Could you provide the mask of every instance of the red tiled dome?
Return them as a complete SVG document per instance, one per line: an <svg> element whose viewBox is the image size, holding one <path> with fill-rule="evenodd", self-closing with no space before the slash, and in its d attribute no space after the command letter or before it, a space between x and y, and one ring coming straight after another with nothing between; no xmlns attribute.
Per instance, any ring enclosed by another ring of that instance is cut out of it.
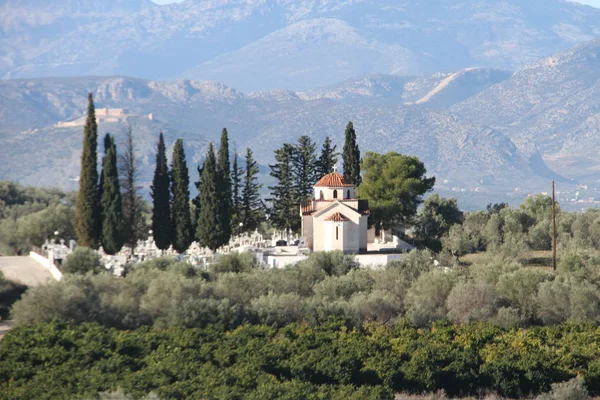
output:
<svg viewBox="0 0 600 400"><path fill-rule="evenodd" d="M343 175L339 173L333 172L322 177L313 187L350 187L355 185L345 183Z"/></svg>
<svg viewBox="0 0 600 400"><path fill-rule="evenodd" d="M327 221L340 222L349 221L349 219L339 212L336 212L324 220Z"/></svg>

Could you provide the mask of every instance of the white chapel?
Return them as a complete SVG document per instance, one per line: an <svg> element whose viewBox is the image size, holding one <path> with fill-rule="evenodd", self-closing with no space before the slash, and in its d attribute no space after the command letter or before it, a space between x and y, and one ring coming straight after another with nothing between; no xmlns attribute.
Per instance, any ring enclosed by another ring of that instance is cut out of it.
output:
<svg viewBox="0 0 600 400"><path fill-rule="evenodd" d="M359 200L355 198L355 186L345 182L342 174L335 172L323 176L314 186L314 197L300 205L300 212L302 219L302 233L306 247L313 251L331 251L338 250L347 253L362 253L367 251L367 245L368 217L369 213L367 200Z"/></svg>

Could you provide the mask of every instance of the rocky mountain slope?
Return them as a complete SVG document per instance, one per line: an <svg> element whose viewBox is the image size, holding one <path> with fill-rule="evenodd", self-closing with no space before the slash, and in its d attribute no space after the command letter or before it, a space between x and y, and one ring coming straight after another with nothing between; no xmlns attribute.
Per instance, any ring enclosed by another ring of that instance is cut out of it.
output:
<svg viewBox="0 0 600 400"><path fill-rule="evenodd" d="M223 126L229 128L232 145L241 151L247 146L253 149L259 162L266 165L272 161L273 149L306 133L320 143L327 134L341 147L345 123L354 121L361 151L397 151L418 156L437 179L437 189L450 191L459 198L477 198L478 205L547 189L549 179L559 180L568 199L574 198L584 185L588 185L591 198L600 186L600 166L597 155L600 150L600 41L595 40L533 63L514 73L489 69L471 69L415 77L384 75L364 76L310 91L279 90L245 93L211 81L157 81L120 77L44 78L0 81L0 179L16 179L29 184L57 184L67 188L76 187L82 127L75 122L85 114L87 92L93 92L97 107L124 108L126 116L120 121L101 121L99 133L111 132L119 135L131 124L138 139L144 174L142 179L147 185L151 177L155 142L158 132L164 131L170 145L179 137L184 139L191 165L200 163L208 142L217 140Z"/></svg>
<svg viewBox="0 0 600 400"><path fill-rule="evenodd" d="M571 178L592 184L597 184L599 177L597 172L600 168L600 135L600 43L600 39L585 43L567 51L561 52L532 64L517 72L510 78L450 108L452 112L460 116L462 120L477 124L485 124L503 133L509 137L523 149L530 148L540 152L552 168L558 171L565 171Z"/></svg>
<svg viewBox="0 0 600 400"><path fill-rule="evenodd" d="M361 149L382 152L393 150L416 155L425 161L430 172L438 177L438 188L462 190L471 193L475 190L492 193L512 191L515 180L535 185L537 177L528 164L531 154L524 154L504 135L487 127L463 122L453 115L442 110L434 110L413 103L435 90L437 95L451 98L443 90L464 94L472 87L470 80L464 80L465 90L459 90L462 74L437 74L429 77L401 78L381 75L356 79L333 87L307 92L277 91L246 94L210 81L151 81L121 77L48 78L44 79L0 81L0 151L3 162L0 166L0 179L13 179L36 185L59 185L66 188L76 188L81 142L81 117L85 114L87 92L93 92L97 108L124 108L126 115L121 121L99 121L100 134L110 132L120 137L129 124L133 127L142 163L142 182L147 187L151 178L157 132L164 131L169 145L178 137L184 138L189 161L192 165L200 163L209 140L217 141L222 126L228 127L233 146L241 150L248 146L254 150L257 159L264 165L272 162L273 150L282 143L295 141L300 135L307 134L319 143L328 134L341 149L345 124L353 119ZM454 75L454 90L448 84L441 88L439 84ZM389 101L377 104L381 97Z"/></svg>
<svg viewBox="0 0 600 400"><path fill-rule="evenodd" d="M475 66L513 70L555 52L600 35L600 10L563 0L432 0L428 1L342 0L327 1L299 0L258 1L252 0L190 0L161 7L147 0L119 0L107 2L92 0L1 0L0 5L0 77L13 78L90 75L124 75L158 79L174 77L217 81L246 92L279 88L305 90L328 85L357 76L379 73L413 75L443 71L449 72Z"/></svg>

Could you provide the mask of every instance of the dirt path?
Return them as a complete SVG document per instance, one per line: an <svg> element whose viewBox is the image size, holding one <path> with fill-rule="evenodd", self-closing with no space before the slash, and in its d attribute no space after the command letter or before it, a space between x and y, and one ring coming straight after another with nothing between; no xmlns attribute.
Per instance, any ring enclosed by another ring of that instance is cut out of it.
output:
<svg viewBox="0 0 600 400"><path fill-rule="evenodd" d="M21 283L30 286L35 286L44 283L53 279L49 271L47 270L34 260L27 256L22 257L0 257L0 270L4 275L6 279Z"/></svg>

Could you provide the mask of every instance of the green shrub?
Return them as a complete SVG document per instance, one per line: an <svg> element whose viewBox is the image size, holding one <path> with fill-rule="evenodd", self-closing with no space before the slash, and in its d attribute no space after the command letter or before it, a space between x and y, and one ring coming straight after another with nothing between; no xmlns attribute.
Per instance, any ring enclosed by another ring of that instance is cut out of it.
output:
<svg viewBox="0 0 600 400"><path fill-rule="evenodd" d="M90 273L97 274L106 271L101 264L100 257L94 250L83 247L79 247L69 254L62 264L60 269L67 274L85 274Z"/></svg>

